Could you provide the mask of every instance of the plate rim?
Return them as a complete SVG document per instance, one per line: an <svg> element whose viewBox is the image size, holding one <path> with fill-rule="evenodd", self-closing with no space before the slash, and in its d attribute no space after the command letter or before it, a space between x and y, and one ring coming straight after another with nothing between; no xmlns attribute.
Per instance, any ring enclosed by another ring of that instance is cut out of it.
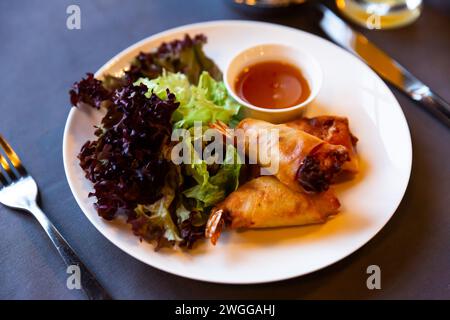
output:
<svg viewBox="0 0 450 320"><path fill-rule="evenodd" d="M76 108L72 106L70 110L64 127L62 153L65 176L70 188L72 194L76 201L79 208L85 216L101 235L125 253L145 264L159 270L181 277L194 280L211 283L239 285L243 285L275 282L291 279L307 275L326 268L344 259L357 252L370 241L377 236L382 229L386 226L396 212L402 201L408 187L411 176L413 153L411 132L405 115L401 106L391 89L372 69L354 55L327 39L297 28L268 22L236 19L236 20L224 19L226 20L214 20L188 24L164 30L151 35L136 42L122 50L111 58L98 69L95 73L95 77L102 76L104 71L113 65L124 56L139 47L147 43L159 38L188 29L203 27L207 28L217 25L241 24L266 26L298 32L308 37L317 38L324 41L345 53L351 56L382 82L385 89L397 104L397 107L400 111L399 115L406 130L408 141L407 150L408 166L407 171L408 175L402 187L401 195L396 202L393 211L382 225L369 237L343 255L327 263L302 273L277 276L256 280L238 280L212 279L207 277L187 275L177 270L169 270L158 265L152 264L140 257L140 255L128 250L117 241L107 236L97 222L83 209L84 205L84 201L78 197L75 187L69 177L68 143L67 145L70 124L75 114Z"/></svg>

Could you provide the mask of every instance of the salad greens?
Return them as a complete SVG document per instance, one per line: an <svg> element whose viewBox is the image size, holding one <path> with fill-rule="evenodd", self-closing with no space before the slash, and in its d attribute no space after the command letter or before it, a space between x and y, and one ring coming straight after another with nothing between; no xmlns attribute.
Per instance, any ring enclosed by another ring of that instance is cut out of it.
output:
<svg viewBox="0 0 450 320"><path fill-rule="evenodd" d="M172 218L170 211L170 207L175 199L177 186L180 182L175 168L171 169L166 177L164 185L161 191L162 197L154 203L145 205L139 203L135 209L137 217L137 222L132 225L134 233L138 235L150 236L148 240L152 240L154 238L153 233L160 233L160 236L165 240L175 242L180 242L183 240L180 236L176 225ZM161 247L164 243L158 243Z"/></svg>
<svg viewBox="0 0 450 320"><path fill-rule="evenodd" d="M239 182L239 175L242 163L242 162L234 146L228 145L226 151L224 162L220 167L218 171L213 175L210 174L205 160L201 160L199 159L196 151L192 148L193 157L198 159L190 164L185 164L186 173L196 181L195 185L183 191L184 196L191 198L196 200L196 209L201 211L212 206L225 198L227 194L237 189Z"/></svg>
<svg viewBox="0 0 450 320"><path fill-rule="evenodd" d="M188 136L181 141L189 151L190 163L175 165L170 156L174 144L171 140L173 129L187 129L190 133L194 128L194 122L201 121L204 128L218 120L231 125L239 119L240 105L230 97L222 80L222 74L213 61L205 55L202 48L206 41L204 34L190 38L187 34L183 39L169 42L148 53L140 53L121 77L105 75L102 80L94 78L93 73L88 73L86 78L74 84L69 93L72 105L86 104L96 108L104 108L107 112L95 133L96 139L85 143L79 154L80 164L87 178L92 181L94 190L90 195L96 198L95 207L99 215L108 220L114 219L118 215L125 215L135 235L150 242L156 242L155 249L176 244L190 248L197 240L204 237L205 226L211 208L238 187L242 164L235 148L230 145L224 148L225 157L223 164L211 164L201 157L202 151L197 148L196 141ZM201 142L200 149L209 147L207 142Z"/></svg>
<svg viewBox="0 0 450 320"><path fill-rule="evenodd" d="M153 94L164 100L168 98L168 92L175 95L177 101L181 105L173 112L172 121L174 129L189 129L192 133L194 122L200 121L204 126L219 120L227 124L238 118L240 105L229 96L223 82L214 80L206 70L201 74L197 85L190 84L186 75L179 73L163 72L161 76L154 79L140 78L133 85L145 85L148 89L146 94L148 98ZM192 178L190 184L183 184L181 193L183 197L188 199L189 208L196 213L197 223L204 224L210 209L238 187L239 183L239 175L242 163L234 146L230 145L226 146L224 161L214 173L210 172L210 167L205 159L200 156L202 150L196 150L194 140L191 135L183 136L182 142L190 157L190 164L183 164L183 175ZM182 222L189 218L189 210L184 206L183 201L180 201L176 210L177 219ZM202 134L199 138L203 141L207 141ZM166 230L173 229L166 226ZM174 235L171 239L177 239Z"/></svg>
<svg viewBox="0 0 450 320"><path fill-rule="evenodd" d="M167 97L167 89L176 96L177 100L180 104L179 108L173 113L174 128L188 128L192 127L195 121L200 121L206 124L215 122L219 120L227 124L234 119L238 117L240 106L235 100L230 97L223 82L214 80L205 70L200 76L198 85L191 85L188 80L187 76L181 73L176 73L164 72L160 77L150 80L146 78L141 78L133 84L137 85L144 84L148 89L148 96L154 93L162 99Z"/></svg>

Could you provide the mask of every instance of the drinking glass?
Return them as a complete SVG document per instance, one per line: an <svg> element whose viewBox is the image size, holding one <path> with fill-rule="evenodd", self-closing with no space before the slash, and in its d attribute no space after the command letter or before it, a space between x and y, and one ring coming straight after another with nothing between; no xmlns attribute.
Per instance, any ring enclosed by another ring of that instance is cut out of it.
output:
<svg viewBox="0 0 450 320"><path fill-rule="evenodd" d="M411 23L417 19L420 15L422 7L422 0L335 0L338 8L347 18L358 24L370 29L386 29L400 27Z"/></svg>

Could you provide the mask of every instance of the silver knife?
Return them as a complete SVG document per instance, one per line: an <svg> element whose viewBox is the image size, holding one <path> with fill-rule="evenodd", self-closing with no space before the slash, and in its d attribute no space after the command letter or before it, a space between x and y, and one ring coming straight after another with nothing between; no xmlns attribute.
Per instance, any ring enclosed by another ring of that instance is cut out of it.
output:
<svg viewBox="0 0 450 320"><path fill-rule="evenodd" d="M319 4L318 7L323 13L323 17L320 22L321 29L336 43L356 55L366 63L385 80L393 85L412 99L423 106L450 128L450 104L433 92L430 88L420 81L396 61L390 57L384 52L373 44L362 34L354 30L344 21L326 6Z"/></svg>

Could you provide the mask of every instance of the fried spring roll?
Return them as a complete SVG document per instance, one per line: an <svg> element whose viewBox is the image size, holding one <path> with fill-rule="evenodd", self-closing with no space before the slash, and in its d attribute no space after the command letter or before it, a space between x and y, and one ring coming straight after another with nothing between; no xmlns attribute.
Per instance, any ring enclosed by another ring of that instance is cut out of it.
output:
<svg viewBox="0 0 450 320"><path fill-rule="evenodd" d="M248 228L262 228L305 225L325 222L329 216L337 214L340 205L338 200L331 189L326 192L318 194L306 194L292 190L273 176L262 176L249 181L240 187L214 208L213 208L206 227L205 236L211 239L212 244L215 244L224 226L228 226L233 229Z"/></svg>
<svg viewBox="0 0 450 320"><path fill-rule="evenodd" d="M347 148L349 156L349 161L345 163L342 167L343 172L348 174L348 178L359 172L359 164L356 149L356 144L358 140L350 131L348 119L343 117L331 116L319 116L312 118L302 118L286 123L290 127L302 130L327 142L336 145L342 145Z"/></svg>
<svg viewBox="0 0 450 320"><path fill-rule="evenodd" d="M347 149L343 146L330 144L302 130L292 128L284 124L275 125L265 121L248 118L241 121L235 129L242 129L247 139L245 139L245 151L251 160L260 164L260 159L251 159L255 156L249 151L251 147L251 141L271 141L270 134L271 130L277 130L278 134L278 147L275 153L278 163L278 170L272 173L281 181L295 191L318 192L322 192L327 190L334 176L340 172L342 166L349 158ZM273 144L270 142L266 144L258 144L258 155L273 153Z"/></svg>

